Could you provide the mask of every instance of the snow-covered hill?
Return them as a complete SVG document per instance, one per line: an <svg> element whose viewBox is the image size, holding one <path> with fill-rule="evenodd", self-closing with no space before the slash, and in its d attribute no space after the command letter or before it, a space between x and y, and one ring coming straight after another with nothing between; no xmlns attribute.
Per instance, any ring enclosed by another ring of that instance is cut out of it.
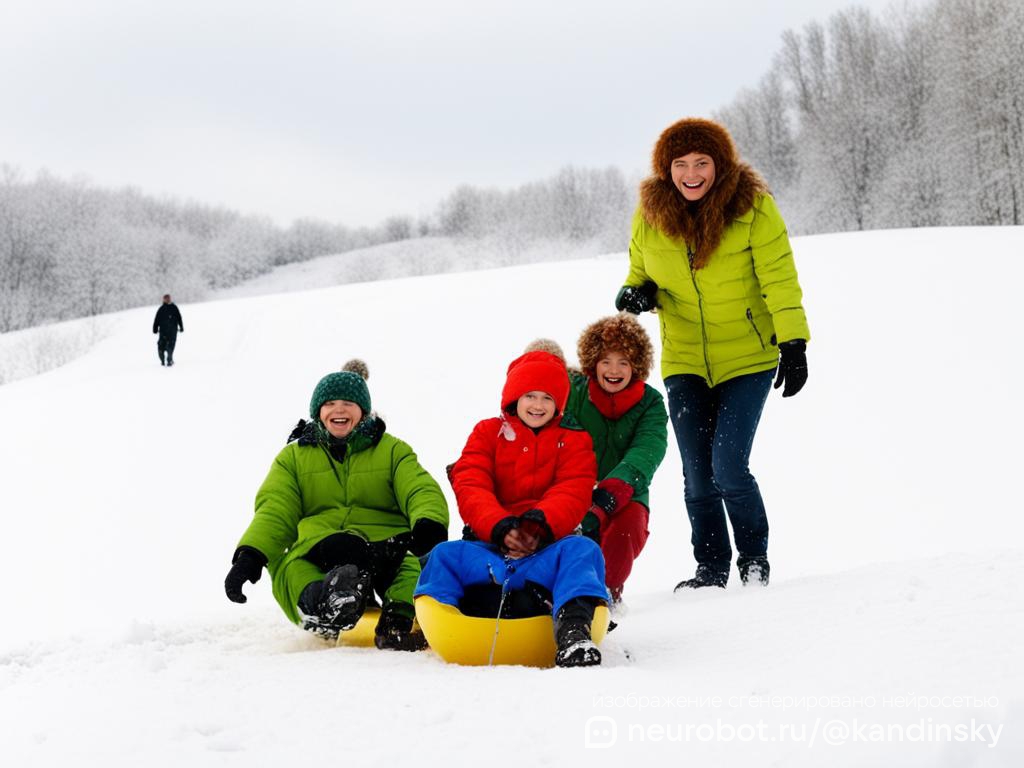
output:
<svg viewBox="0 0 1024 768"><path fill-rule="evenodd" d="M571 260L590 257L601 252L596 242L563 240L555 243L535 239L516 242L498 235L478 238L458 238L435 236L417 237L320 257L277 267L265 274L228 289L217 291L215 298L235 298L314 289L345 283L373 281L416 275L430 275L492 268L516 264Z"/></svg>
<svg viewBox="0 0 1024 768"><path fill-rule="evenodd" d="M772 587L674 596L671 587L693 571L675 442L652 488L651 538L626 589L630 613L604 646L606 664L595 670L470 669L447 666L432 655L327 648L287 623L271 599L268 579L247 587L248 605L230 604L221 590L231 553L250 517L253 494L320 376L354 355L368 360L374 406L439 478L477 420L495 413L506 363L536 336L554 337L570 352L583 325L608 312L625 270L624 255L182 305L185 322L173 370L158 366L149 309L103 317L104 337L89 353L54 371L0 386L3 628L0 638L0 755L5 765L179 766L627 764L981 766L1021 765L1024 700L1019 648L1024 611L1019 585L1024 525L1012 479L1020 473L1024 411L1018 292L1024 273L1024 228L962 228L815 236L794 241L812 332L809 384L794 400L771 395L751 460L772 519ZM642 320L656 336L657 317Z"/></svg>

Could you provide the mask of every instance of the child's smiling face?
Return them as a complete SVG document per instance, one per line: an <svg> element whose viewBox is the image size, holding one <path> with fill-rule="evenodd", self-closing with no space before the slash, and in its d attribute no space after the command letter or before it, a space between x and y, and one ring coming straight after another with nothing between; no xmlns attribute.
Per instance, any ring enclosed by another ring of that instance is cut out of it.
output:
<svg viewBox="0 0 1024 768"><path fill-rule="evenodd" d="M346 438L358 424L362 417L362 409L355 403L342 400L332 400L324 403L321 407L319 413L320 420L329 433L336 438Z"/></svg>
<svg viewBox="0 0 1024 768"><path fill-rule="evenodd" d="M524 424L532 429L536 429L542 427L553 419L556 411L556 405L553 397L547 393L539 391L530 391L521 396L517 401L516 414Z"/></svg>
<svg viewBox="0 0 1024 768"><path fill-rule="evenodd" d="M604 353L595 366L595 375L598 385L605 391L611 394L621 391L627 387L632 380L633 370L629 360L619 351L610 351Z"/></svg>

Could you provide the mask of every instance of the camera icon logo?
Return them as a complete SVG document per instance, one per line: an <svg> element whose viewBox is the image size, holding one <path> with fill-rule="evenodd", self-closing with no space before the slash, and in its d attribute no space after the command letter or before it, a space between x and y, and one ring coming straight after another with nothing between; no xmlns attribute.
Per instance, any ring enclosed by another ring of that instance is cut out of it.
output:
<svg viewBox="0 0 1024 768"><path fill-rule="evenodd" d="M617 742L617 723L611 716L593 716L585 722L585 749L598 749L611 747Z"/></svg>

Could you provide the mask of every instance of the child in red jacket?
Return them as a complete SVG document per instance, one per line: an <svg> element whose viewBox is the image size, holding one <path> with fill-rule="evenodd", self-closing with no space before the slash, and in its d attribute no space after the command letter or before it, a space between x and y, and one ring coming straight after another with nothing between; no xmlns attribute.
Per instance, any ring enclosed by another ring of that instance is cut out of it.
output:
<svg viewBox="0 0 1024 768"><path fill-rule="evenodd" d="M515 618L552 612L555 621L558 666L587 666L601 663L601 657L589 634L595 606L607 602L603 557L598 546L584 536L571 536L589 508L596 475L596 461L590 437L564 411L570 386L564 362L550 353L539 351L525 354L510 363L501 401L502 415L477 423L450 475L461 516L480 541L455 541L437 546L430 555L414 592L457 607L468 615L485 615Z"/></svg>

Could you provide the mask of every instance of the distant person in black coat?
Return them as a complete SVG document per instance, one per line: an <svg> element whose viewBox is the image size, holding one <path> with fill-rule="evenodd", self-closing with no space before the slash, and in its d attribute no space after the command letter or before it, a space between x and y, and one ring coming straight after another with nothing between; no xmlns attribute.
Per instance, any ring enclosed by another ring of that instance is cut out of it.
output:
<svg viewBox="0 0 1024 768"><path fill-rule="evenodd" d="M170 294L165 294L163 298L163 303L158 309L154 320L153 329L154 334L159 333L158 342L158 349L161 365L172 366L177 333L184 331L181 315L176 305L172 303Z"/></svg>

